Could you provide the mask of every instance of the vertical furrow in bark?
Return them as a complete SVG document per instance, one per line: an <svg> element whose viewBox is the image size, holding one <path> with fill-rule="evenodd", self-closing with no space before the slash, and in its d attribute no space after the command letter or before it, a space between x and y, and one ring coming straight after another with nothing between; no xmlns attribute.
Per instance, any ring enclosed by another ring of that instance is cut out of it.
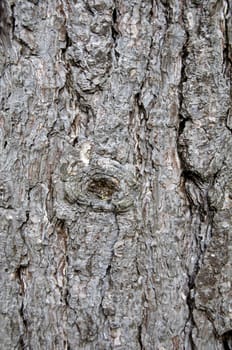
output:
<svg viewBox="0 0 232 350"><path fill-rule="evenodd" d="M138 111L140 118L137 128L137 140L141 163L139 167L142 181L141 208L143 226L141 230L140 245L146 253L139 258L139 268L146 277L145 284L145 301L143 332L143 343L145 348L151 348L162 347L167 348L178 347L182 348L184 343L184 328L188 315L188 311L185 302L186 274L180 262L182 233L179 227L183 225L182 221L185 214L184 201L179 195L180 167L176 143L178 124L178 88L181 75L181 58L183 46L186 40L186 36L184 30L179 23L181 17L182 5L172 12L173 4L166 8L159 2L154 3L152 23L153 36L147 73L139 96ZM169 299L169 315L165 312ZM176 205L178 211L174 210Z"/></svg>
<svg viewBox="0 0 232 350"><path fill-rule="evenodd" d="M183 170L182 174L184 191L189 204L192 238L188 239L189 243L193 242L188 253L187 262L189 278L189 294L188 301L191 315L190 322L192 345L195 348L209 349L215 347L222 348L222 343L220 337L223 333L223 325L215 319L222 318L219 303L218 291L221 287L221 266L227 265L228 253L226 246L228 233L219 217L223 217L223 222L227 221L227 209L222 210L222 197L220 198L218 185L221 184L221 191L224 193L227 180L222 181L229 176L228 159L231 142L228 131L225 127L229 98L229 82L224 72L224 63L227 67L223 53L225 45L226 32L225 25L226 2L214 3L214 2L198 4L194 2L186 6L184 15L188 37L187 50L188 54L185 60L185 80L182 85L182 100L180 112L179 142L178 148ZM225 258L219 258L217 253L217 259L211 262L215 249L220 245ZM224 295L222 304L226 302L226 296ZM216 334L219 340L214 339Z"/></svg>

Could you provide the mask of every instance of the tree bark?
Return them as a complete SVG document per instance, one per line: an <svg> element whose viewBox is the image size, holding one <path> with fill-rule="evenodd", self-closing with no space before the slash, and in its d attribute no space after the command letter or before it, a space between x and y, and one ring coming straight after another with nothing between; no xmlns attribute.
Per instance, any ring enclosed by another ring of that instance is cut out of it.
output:
<svg viewBox="0 0 232 350"><path fill-rule="evenodd" d="M0 144L0 248L1 259L0 300L1 306L0 321L1 349L88 350L170 350L222 350L232 349L232 158L232 116L230 106L231 49L232 39L231 0L172 0L168 1L154 0L32 0L0 0L0 31L1 45L0 68L1 133Z"/></svg>

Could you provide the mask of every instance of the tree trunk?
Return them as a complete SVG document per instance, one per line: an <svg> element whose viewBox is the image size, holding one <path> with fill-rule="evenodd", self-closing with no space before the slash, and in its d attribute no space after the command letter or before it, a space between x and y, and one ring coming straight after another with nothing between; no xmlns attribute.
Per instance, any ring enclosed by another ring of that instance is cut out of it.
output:
<svg viewBox="0 0 232 350"><path fill-rule="evenodd" d="M1 275L0 294L1 308L0 319L1 349L62 350L170 350L214 350L232 349L232 145L232 115L230 111L230 87L232 28L231 0L172 0L168 1L154 0L30 0L0 0L0 35L2 43L0 61L1 112L0 195Z"/></svg>

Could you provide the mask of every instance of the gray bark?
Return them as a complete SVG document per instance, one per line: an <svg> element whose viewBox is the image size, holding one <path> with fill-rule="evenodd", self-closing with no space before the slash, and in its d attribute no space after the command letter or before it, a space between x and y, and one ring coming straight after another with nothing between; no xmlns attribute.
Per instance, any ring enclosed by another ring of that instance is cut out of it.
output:
<svg viewBox="0 0 232 350"><path fill-rule="evenodd" d="M95 349L142 350L214 350L232 349L232 161L232 116L230 106L230 89L232 28L230 0L185 1L137 0L17 0L0 0L0 31L1 44L0 67L0 122L1 128L0 149L0 256L1 267L0 290L0 349L89 350Z"/></svg>

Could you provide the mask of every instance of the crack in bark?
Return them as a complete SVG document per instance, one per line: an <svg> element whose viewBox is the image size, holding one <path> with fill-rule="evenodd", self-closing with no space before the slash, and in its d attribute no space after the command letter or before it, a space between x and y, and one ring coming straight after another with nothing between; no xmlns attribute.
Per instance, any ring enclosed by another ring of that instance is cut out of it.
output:
<svg viewBox="0 0 232 350"><path fill-rule="evenodd" d="M65 39L65 47L61 49L61 56L64 62L65 62L65 55L68 49L68 48L72 46L72 41L68 34L67 30L66 28Z"/></svg>
<svg viewBox="0 0 232 350"><path fill-rule="evenodd" d="M186 39L186 40L183 46L182 51L182 57L181 76L178 90L179 104L179 122L178 131L177 148L177 152L178 150L179 145L178 141L181 134L183 133L187 120L192 119L189 117L187 118L183 116L182 112L183 108L183 98L184 100L183 93L183 88L184 82L188 81L187 80L186 71L185 73L186 65L186 61L188 56L188 52L189 34L185 27ZM180 157L180 152L178 152L179 154Z"/></svg>
<svg viewBox="0 0 232 350"><path fill-rule="evenodd" d="M189 318L186 324L186 328L188 322L190 326L189 339L192 349L198 349L194 343L192 335L192 329L197 326L194 320L193 312L196 308L195 303L195 289L196 287L195 282L199 272L203 264L206 251L213 236L214 216L216 209L213 207L211 207L208 195L209 190L214 184L218 175L218 172L209 183L205 191L204 198L205 204L204 213L205 221L207 222L207 226L204 237L201 233L201 223L199 224L199 228L198 232L195 237L198 244L198 249L196 253L196 260L194 268L192 274L188 275L189 280L188 283L188 288L187 303L189 310ZM202 216L200 210L202 209L196 207L187 194L186 195L190 203L191 217L195 214L196 215ZM214 329L215 334L217 334L214 324L214 320L212 320L206 309L199 308L201 311L205 312L206 316L212 325ZM200 181L203 185L203 181L201 178ZM197 181L197 178L192 181ZM201 206L201 202L199 205Z"/></svg>
<svg viewBox="0 0 232 350"><path fill-rule="evenodd" d="M201 224L199 224L199 229L195 237L197 244L196 259L192 274L188 274L188 292L186 301L189 312L189 316L185 326L185 334L188 335L189 345L192 350L198 349L194 343L192 332L196 325L193 314L195 307L195 281L203 261L205 253L212 235L213 218L214 214L214 209L210 207L208 192L213 182L206 183L199 174L188 169L185 159L181 151L181 147L179 143L179 139L185 128L186 122L192 118L188 115L183 115L187 112L183 110L183 100L184 102L183 89L184 83L188 80L185 72L188 53L189 34L185 27L186 39L182 51L182 58L181 77L178 90L179 94L179 120L177 140L177 152L178 152L182 168L182 172L181 176L183 180L183 186L186 197L189 203L189 208L191 217L198 214L200 218L200 222L207 222L207 227L204 236L201 235Z"/></svg>
<svg viewBox="0 0 232 350"><path fill-rule="evenodd" d="M144 348L142 340L142 325L141 323L138 327L138 343L139 341L140 350L143 350Z"/></svg>
<svg viewBox="0 0 232 350"><path fill-rule="evenodd" d="M25 287L22 275L23 275L23 271L27 268L23 266L19 266L15 272L15 276L18 281L20 290L20 294L22 298L20 310L19 308L19 314L21 318L23 325L23 332L20 336L19 341L19 345L21 348L22 349L27 349L28 347L28 322L26 316L25 318L24 309L24 300L23 300L25 293Z"/></svg>
<svg viewBox="0 0 232 350"><path fill-rule="evenodd" d="M185 328L185 332L186 332L186 328L188 323L189 323L189 332L188 330L189 336L189 344L191 348L191 350L197 350L197 349L194 343L192 333L193 328L196 327L195 321L193 316L193 312L195 308L195 304L194 297L192 294L194 291L192 285L191 276L189 276L189 281L188 285L189 289L189 292L187 296L187 300L186 300L189 311L189 317L186 324Z"/></svg>
<svg viewBox="0 0 232 350"><path fill-rule="evenodd" d="M223 342L224 350L232 350L232 331L227 331L229 332L224 333L222 337Z"/></svg>
<svg viewBox="0 0 232 350"><path fill-rule="evenodd" d="M231 7L230 2L229 0L225 0L225 1L227 5L227 10L225 14L225 43L223 52L223 56L225 68L225 75L229 76L227 77L230 78L231 78L231 68L232 64L231 49L229 41L229 29L228 18L231 17ZM232 21L231 22L232 24Z"/></svg>
<svg viewBox="0 0 232 350"><path fill-rule="evenodd" d="M15 32L16 25L15 21L16 23L15 14L15 4L12 4L10 8L11 8L11 17L12 27L11 25L12 31L12 37L14 40Z"/></svg>
<svg viewBox="0 0 232 350"><path fill-rule="evenodd" d="M116 238L113 243L112 246L112 251L110 259L108 266L106 270L105 276L108 276L109 278L109 284L110 282L110 276L112 264L112 262L114 255L114 247L119 238L120 232L120 228L118 220L118 215L116 207L115 210L113 212L114 217L116 226L117 234Z"/></svg>
<svg viewBox="0 0 232 350"><path fill-rule="evenodd" d="M112 13L112 18L111 33L113 41L113 46L114 54L117 62L118 58L119 60L120 54L116 49L117 45L117 39L120 33L119 32L117 23L118 19L118 14L117 10L116 1L114 1L114 7Z"/></svg>
<svg viewBox="0 0 232 350"><path fill-rule="evenodd" d="M192 273L188 277L189 279L188 284L188 288L187 303L189 310L189 317L188 321L190 325L189 339L192 347L192 349L196 349L192 337L192 329L196 326L193 315L193 311L195 308L195 281L201 267L203 263L204 258L207 248L212 237L213 219L214 217L215 209L211 207L209 202L208 193L210 186L212 186L212 183L205 188L204 189L205 184L198 174L188 171L184 170L182 175L187 182L191 177L191 181L195 184L196 196L197 197L193 199L193 194L188 192L186 188L185 189L186 196L188 200L191 217L194 215L200 215L200 221L208 223L204 235L201 234L201 224L200 222L199 227L198 232L195 237L197 244L196 259L194 268ZM195 202L196 198L200 200L198 203ZM215 182L216 175L214 179Z"/></svg>
<svg viewBox="0 0 232 350"><path fill-rule="evenodd" d="M231 108L229 108L227 112L227 116L225 120L225 127L228 129L231 134L232 132L232 125L230 126L231 125L227 125L229 124L228 121L230 117L231 114L231 122L232 120L232 115Z"/></svg>
<svg viewBox="0 0 232 350"><path fill-rule="evenodd" d="M27 269L29 265L29 261L27 265L23 264L22 266L21 263L15 272L15 277L17 280L19 285L20 291L19 295L22 297L21 306L19 312L23 325L24 329L23 334L20 335L19 342L19 346L23 349L28 349L28 333L29 335L28 326L28 322L24 312L24 305L25 289L26 287L23 276L27 270ZM24 245L28 250L28 245L26 241L26 239L23 233L24 229L27 225L29 221L30 217L29 214L29 210L28 208L25 212L25 219L22 223L19 228L20 235ZM38 184L35 184L35 185L29 188L28 191L27 195L28 207L29 209L29 204L31 199L30 195L32 189ZM24 254L23 258L27 257Z"/></svg>
<svg viewBox="0 0 232 350"><path fill-rule="evenodd" d="M150 129L148 125L148 117L146 109L143 104L141 98L142 85L143 85L146 78L145 78L141 86L140 92L135 95L135 103L138 109L138 114L140 118L140 128L137 134L138 136L138 140L140 139L141 128L143 127L144 129L144 133L146 136L146 142L145 144L147 153L146 157L140 150L141 159L141 163L144 162L146 167L146 162L149 161L153 165L152 155L153 147L149 140L150 133ZM138 145L143 142L143 141L139 142L138 143Z"/></svg>

